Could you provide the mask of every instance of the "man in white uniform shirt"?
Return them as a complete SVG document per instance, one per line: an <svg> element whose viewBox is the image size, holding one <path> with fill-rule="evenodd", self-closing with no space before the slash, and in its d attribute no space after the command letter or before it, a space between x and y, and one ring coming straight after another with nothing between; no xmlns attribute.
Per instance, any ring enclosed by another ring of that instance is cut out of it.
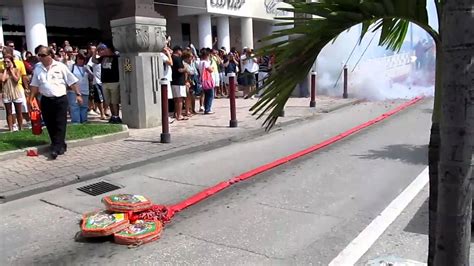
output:
<svg viewBox="0 0 474 266"><path fill-rule="evenodd" d="M40 63L34 70L30 86L31 91L30 102L39 94L41 94L41 107L42 115L50 137L51 143L51 158L56 159L58 155L62 155L66 152L67 148L65 141L68 103L67 95L67 85L76 93L78 105L82 105L83 101L78 84L78 80L70 71L67 66L53 59L54 55L52 49L44 46L38 50L38 56Z"/></svg>

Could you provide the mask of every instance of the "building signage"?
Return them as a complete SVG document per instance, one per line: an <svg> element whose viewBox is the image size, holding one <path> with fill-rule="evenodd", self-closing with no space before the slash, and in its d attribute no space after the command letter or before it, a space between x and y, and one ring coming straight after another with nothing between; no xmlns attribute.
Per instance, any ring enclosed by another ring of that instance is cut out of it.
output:
<svg viewBox="0 0 474 266"><path fill-rule="evenodd" d="M278 10L278 7L279 3L283 2L283 0L264 0L264 4L267 14L272 14L276 16L286 16L287 12L286 11Z"/></svg>
<svg viewBox="0 0 474 266"><path fill-rule="evenodd" d="M210 5L213 7L221 8L234 9L240 9L245 2L245 0L210 0Z"/></svg>

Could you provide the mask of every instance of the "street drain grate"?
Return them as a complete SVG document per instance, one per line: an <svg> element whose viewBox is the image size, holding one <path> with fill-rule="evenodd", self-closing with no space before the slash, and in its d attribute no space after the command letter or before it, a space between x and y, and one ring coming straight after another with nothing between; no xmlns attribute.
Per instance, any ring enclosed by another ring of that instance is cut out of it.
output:
<svg viewBox="0 0 474 266"><path fill-rule="evenodd" d="M77 188L78 190L90 195L95 196L99 195L115 190L122 188L120 187L115 185L107 182L102 181L100 182L81 187Z"/></svg>

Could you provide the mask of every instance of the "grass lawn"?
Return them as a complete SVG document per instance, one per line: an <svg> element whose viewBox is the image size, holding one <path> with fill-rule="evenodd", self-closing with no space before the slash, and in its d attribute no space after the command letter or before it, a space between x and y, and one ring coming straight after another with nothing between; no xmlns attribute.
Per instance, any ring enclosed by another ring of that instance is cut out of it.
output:
<svg viewBox="0 0 474 266"><path fill-rule="evenodd" d="M38 136L32 134L31 129L25 129L22 131L0 133L0 152L13 150L42 145L50 143L48 134L46 128L43 128L43 134ZM122 125L110 124L90 124L74 125L68 124L67 129L66 140L74 140L88 138L90 137L115 133L122 131Z"/></svg>

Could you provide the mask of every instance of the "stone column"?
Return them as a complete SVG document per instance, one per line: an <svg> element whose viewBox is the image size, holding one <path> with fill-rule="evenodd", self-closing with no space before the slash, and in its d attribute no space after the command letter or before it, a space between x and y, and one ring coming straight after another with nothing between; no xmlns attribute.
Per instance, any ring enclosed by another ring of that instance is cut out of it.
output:
<svg viewBox="0 0 474 266"><path fill-rule="evenodd" d="M120 53L120 83L122 118L123 122L132 128L147 128L161 126L161 103L160 80L163 75L163 63L159 54L163 49L166 43L166 20L154 11L154 7L153 0L128 0L122 2L122 11L121 15L126 17L110 21L111 25L114 45Z"/></svg>
<svg viewBox="0 0 474 266"><path fill-rule="evenodd" d="M47 46L48 44L46 26L45 17L44 0L23 0L23 11L25 24L25 28L27 47L28 51L32 51L39 45L43 45Z"/></svg>
<svg viewBox="0 0 474 266"><path fill-rule="evenodd" d="M227 16L221 16L223 17L218 17L217 31L218 39L218 44L219 48L221 47L225 47L227 52L231 51L230 50L230 34L229 17Z"/></svg>
<svg viewBox="0 0 474 266"><path fill-rule="evenodd" d="M241 31L242 47L254 48L253 33L253 22L252 18L241 18Z"/></svg>
<svg viewBox="0 0 474 266"><path fill-rule="evenodd" d="M212 44L213 42L212 37L212 33L211 16L206 14L204 15L199 15L198 19L199 39L199 48L197 49L206 48L212 48Z"/></svg>

